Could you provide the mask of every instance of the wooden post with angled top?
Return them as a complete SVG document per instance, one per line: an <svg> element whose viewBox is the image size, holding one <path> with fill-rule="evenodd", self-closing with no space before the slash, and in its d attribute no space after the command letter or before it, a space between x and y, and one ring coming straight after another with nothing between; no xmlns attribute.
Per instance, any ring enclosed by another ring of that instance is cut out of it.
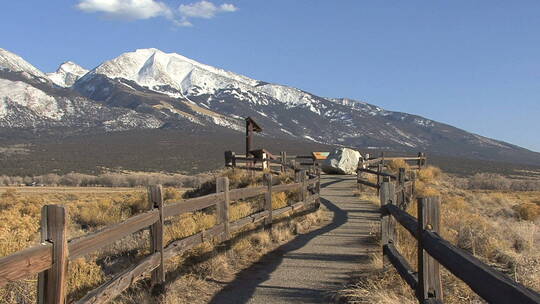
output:
<svg viewBox="0 0 540 304"><path fill-rule="evenodd" d="M218 203L216 207L217 211L217 224L224 224L224 233L223 240L229 240L230 238L229 208L230 204L229 183L229 179L226 177L219 177L216 181L216 193L220 193L223 192L225 197L224 201L222 203Z"/></svg>
<svg viewBox="0 0 540 304"><path fill-rule="evenodd" d="M267 216L264 221L265 227L267 229L271 228L272 224L272 175L268 173L267 173L265 174L264 175L264 180L267 186L267 190L265 194L265 199L264 210L270 212Z"/></svg>
<svg viewBox="0 0 540 304"><path fill-rule="evenodd" d="M396 225L395 220L390 214L386 213L382 213L381 218L381 239L383 247L391 243L395 243L396 239ZM389 177L384 177L383 182L380 188L380 202L382 207L388 204L394 204L395 200L395 188L393 183L391 183ZM388 259L384 256L383 263L383 267L387 267L389 264Z"/></svg>
<svg viewBox="0 0 540 304"><path fill-rule="evenodd" d="M68 258L68 252L66 228L67 227L66 212L63 206L55 205L44 205L41 211L41 241L52 243L52 264L51 268L40 273L38 277L38 304L64 304L66 301L66 282Z"/></svg>
<svg viewBox="0 0 540 304"><path fill-rule="evenodd" d="M163 203L164 202L163 189L162 185L154 185L149 187L149 198L151 209L157 209L159 212L159 218L155 223L150 226L150 231L151 245L150 250L151 254L160 253L160 263L158 267L151 272L152 295L158 296L164 292L165 273L164 266L164 226Z"/></svg>
<svg viewBox="0 0 540 304"><path fill-rule="evenodd" d="M420 198L417 200L418 214L418 284L416 292L417 297L422 304L427 299L443 300L442 287L439 262L434 259L423 249L422 238L422 234L424 230L427 230L438 233L440 232L440 202L438 197L431 197L427 198Z"/></svg>

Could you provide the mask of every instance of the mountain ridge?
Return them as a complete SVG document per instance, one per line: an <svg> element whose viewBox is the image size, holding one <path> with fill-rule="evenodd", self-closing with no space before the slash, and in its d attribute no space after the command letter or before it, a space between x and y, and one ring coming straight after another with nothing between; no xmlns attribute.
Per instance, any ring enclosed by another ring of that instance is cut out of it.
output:
<svg viewBox="0 0 540 304"><path fill-rule="evenodd" d="M40 106L54 106L54 102L45 98L13 101L13 96L6 93L6 81L13 81L14 73L25 74L22 82L31 87L22 93L38 87L55 100L68 96L67 100L79 98L89 105L94 104L110 114L123 112L123 124L118 130L133 128L165 128L180 129L195 125L211 128L217 127L243 131L243 117L251 116L263 126L263 135L272 138L285 138L334 145L355 147L363 150L426 151L448 156L490 160L508 160L516 158L528 163L540 162L540 154L505 142L492 139L417 115L387 110L369 103L348 98L333 98L323 97L295 88L258 80L200 63L176 53L166 53L154 48L128 52L106 61L89 71L73 63L61 65L55 73L44 74L15 54L2 57L4 70L0 77L4 84L0 89L0 114L3 106L19 104L20 109L13 109L9 120L13 121L26 109L35 114ZM36 118L28 113L20 121L29 121L16 126L30 129L48 125L32 123ZM116 128L104 128L104 121L86 126L103 131L116 131ZM130 118L137 122L130 125ZM2 126L11 127L6 122Z"/></svg>

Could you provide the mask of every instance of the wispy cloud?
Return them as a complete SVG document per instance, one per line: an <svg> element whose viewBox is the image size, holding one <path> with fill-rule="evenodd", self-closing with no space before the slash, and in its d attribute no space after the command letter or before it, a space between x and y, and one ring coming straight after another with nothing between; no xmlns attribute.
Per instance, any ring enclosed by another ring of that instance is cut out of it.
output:
<svg viewBox="0 0 540 304"><path fill-rule="evenodd" d="M208 19L213 18L216 14L224 12L233 12L237 10L235 6L231 4L224 4L217 6L211 2L202 0L198 2L185 5L183 4L179 6L178 10L182 16L196 18L203 18Z"/></svg>
<svg viewBox="0 0 540 304"><path fill-rule="evenodd" d="M83 11L92 13L97 12L102 13L106 16L112 18L137 20L135 19L146 19L161 16L172 17L172 11L165 3L152 0L83 0L78 3L77 8Z"/></svg>
<svg viewBox="0 0 540 304"><path fill-rule="evenodd" d="M221 13L226 13L235 12L238 8L232 4L226 3L218 5L206 0L187 4L181 4L177 9L173 9L163 2L152 0L80 0L76 7L82 11L90 13L100 13L110 18L132 20L147 19L157 17L164 17L170 20L178 26L193 26L191 19L196 18L210 19Z"/></svg>

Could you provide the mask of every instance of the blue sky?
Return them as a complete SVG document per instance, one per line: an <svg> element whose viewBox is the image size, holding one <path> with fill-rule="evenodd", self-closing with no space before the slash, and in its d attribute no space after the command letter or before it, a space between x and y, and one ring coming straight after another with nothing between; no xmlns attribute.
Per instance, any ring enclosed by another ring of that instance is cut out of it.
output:
<svg viewBox="0 0 540 304"><path fill-rule="evenodd" d="M53 71L63 61L72 60L87 68L91 68L124 52L142 48L154 47L169 52L175 52L202 62L266 81L294 86L322 96L356 98L393 110L418 114L483 135L517 144L540 152L540 1L458 0L445 1L325 0L227 0L223 1L129 0L23 1L2 1L2 17L0 21L0 47L15 52L46 72Z"/></svg>

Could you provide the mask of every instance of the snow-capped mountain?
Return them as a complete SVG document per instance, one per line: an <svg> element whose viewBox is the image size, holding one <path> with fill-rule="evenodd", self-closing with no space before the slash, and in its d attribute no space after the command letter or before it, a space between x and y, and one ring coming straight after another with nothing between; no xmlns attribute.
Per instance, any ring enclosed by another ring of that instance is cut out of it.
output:
<svg viewBox="0 0 540 304"><path fill-rule="evenodd" d="M96 75L104 75L112 79L124 79L134 81L139 85L154 91L166 94L173 97L195 96L205 94L213 95L224 89L235 89L242 92L252 92L266 95L284 103L294 106L300 104L308 104L315 99L313 95L294 88L280 85L270 84L200 63L175 53L165 53L157 49L141 49L123 54L116 58L105 62L88 73L80 82L90 81Z"/></svg>
<svg viewBox="0 0 540 304"><path fill-rule="evenodd" d="M71 90L55 86L51 80L43 73L20 57L5 50L0 49L0 102L0 128L37 129L57 128L82 129L94 128L98 130L109 131L128 130L136 128L159 128L163 123L154 116L123 108L114 108L101 105Z"/></svg>
<svg viewBox="0 0 540 304"><path fill-rule="evenodd" d="M186 129L196 125L198 131L202 128L222 128L243 130L243 117L252 116L263 128L263 136L338 145L352 146L361 149L424 151L447 155L498 160L514 158L519 154L522 160L533 162L540 160L540 154L503 142L494 140L419 116L405 113L389 111L368 103L345 98L325 98L291 87L257 80L228 71L203 64L178 54L166 53L156 49L140 49L106 61L89 72L71 62L63 64L57 72L45 75L18 56L3 50L0 65L5 68L0 71L0 127L34 128L51 124L107 130L121 130L136 128Z"/></svg>
<svg viewBox="0 0 540 304"><path fill-rule="evenodd" d="M56 71L51 73L47 73L47 77L56 84L62 87L69 87L73 85L76 81L88 72L88 70L70 61L67 61L59 66L59 67Z"/></svg>
<svg viewBox="0 0 540 304"><path fill-rule="evenodd" d="M20 72L24 75L28 77L36 77L47 78L45 74L39 70L19 56L4 49L0 48L0 69L9 70L15 72Z"/></svg>

